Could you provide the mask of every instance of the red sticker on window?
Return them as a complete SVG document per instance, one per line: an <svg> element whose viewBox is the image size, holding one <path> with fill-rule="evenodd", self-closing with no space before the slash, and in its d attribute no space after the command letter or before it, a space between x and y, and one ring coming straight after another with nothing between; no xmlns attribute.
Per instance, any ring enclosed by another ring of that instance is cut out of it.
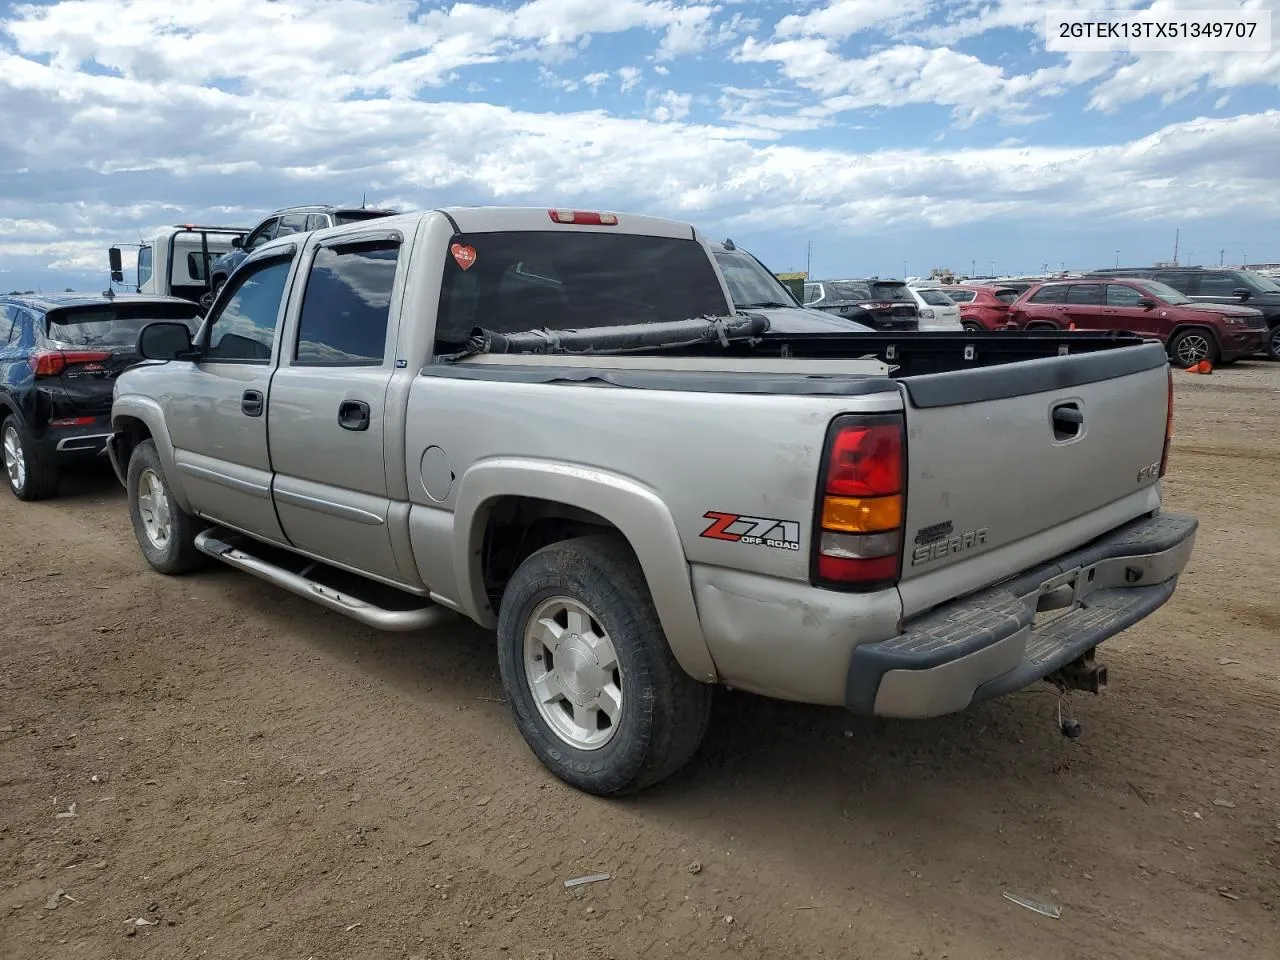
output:
<svg viewBox="0 0 1280 960"><path fill-rule="evenodd" d="M470 268L476 261L477 254L475 248L469 245L465 245L458 243L453 243L450 249L452 256L458 264L464 271Z"/></svg>

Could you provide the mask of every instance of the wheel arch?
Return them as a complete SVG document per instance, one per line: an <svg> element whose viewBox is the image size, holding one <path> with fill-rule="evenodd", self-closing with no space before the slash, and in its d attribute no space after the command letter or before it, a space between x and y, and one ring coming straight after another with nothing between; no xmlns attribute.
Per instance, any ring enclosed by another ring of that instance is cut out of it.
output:
<svg viewBox="0 0 1280 960"><path fill-rule="evenodd" d="M1176 325L1165 341L1167 355L1172 346L1182 335L1193 331L1206 334L1211 340L1220 358L1222 349L1221 340L1216 331L1210 326L1202 323L1192 322L1183 322ZM1171 362L1174 357L1170 356Z"/></svg>
<svg viewBox="0 0 1280 960"><path fill-rule="evenodd" d="M129 458L137 445L149 439L154 443L164 469L166 482L171 493L183 510L191 512L190 506L175 459L175 450L167 430L161 408L155 400L139 396L126 396L117 399L113 404L111 418L114 434L111 440L113 456L117 459L120 473L127 474Z"/></svg>
<svg viewBox="0 0 1280 960"><path fill-rule="evenodd" d="M596 469L567 464L526 459L487 459L471 468L460 478L454 509L453 565L458 585L458 600L465 613L490 630L497 624L496 610L490 599L486 577L487 543L495 519L506 516L513 505L537 507L530 515L541 521L557 519L564 523L548 542L574 535L579 528L615 530L625 540L638 561L674 658L690 676L708 683L718 677L700 623L683 546L674 520L658 493L632 479Z"/></svg>

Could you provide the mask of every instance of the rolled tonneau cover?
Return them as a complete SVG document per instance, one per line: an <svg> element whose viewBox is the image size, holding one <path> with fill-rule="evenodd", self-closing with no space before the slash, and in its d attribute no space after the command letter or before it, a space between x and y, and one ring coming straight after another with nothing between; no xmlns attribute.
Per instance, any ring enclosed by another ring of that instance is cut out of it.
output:
<svg viewBox="0 0 1280 960"><path fill-rule="evenodd" d="M723 347L734 341L756 338L768 332L770 325L768 318L758 315L742 314L730 317L710 317L668 322L617 325L595 328L560 330L544 329L505 334L476 327L470 335L465 348L446 359L459 359L479 353L500 354L611 354L693 346L719 342Z"/></svg>

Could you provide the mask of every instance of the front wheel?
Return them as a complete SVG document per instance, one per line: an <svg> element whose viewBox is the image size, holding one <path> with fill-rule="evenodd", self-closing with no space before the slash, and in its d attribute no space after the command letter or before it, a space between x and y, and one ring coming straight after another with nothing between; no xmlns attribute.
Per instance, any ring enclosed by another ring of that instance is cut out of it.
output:
<svg viewBox="0 0 1280 960"><path fill-rule="evenodd" d="M692 758L701 742L709 717L713 688L690 677L675 663L639 565L627 544L614 535L592 535L548 545L524 560L507 585L501 603L497 637L501 677L520 733L541 762L565 782L588 793L605 796L634 792L672 775Z"/></svg>
<svg viewBox="0 0 1280 960"><path fill-rule="evenodd" d="M1184 369L1205 361L1216 364L1219 358L1219 352L1215 339L1208 332L1198 329L1181 331L1169 341L1168 352L1171 360Z"/></svg>
<svg viewBox="0 0 1280 960"><path fill-rule="evenodd" d="M1267 347L1267 354L1270 360L1275 361L1280 361L1280 323L1270 329Z"/></svg>
<svg viewBox="0 0 1280 960"><path fill-rule="evenodd" d="M145 440L134 449L128 463L127 480L127 494L131 520L136 539L147 562L158 572L171 575L184 573L200 565L203 556L194 546L196 520L178 505L168 487L160 457L152 440Z"/></svg>

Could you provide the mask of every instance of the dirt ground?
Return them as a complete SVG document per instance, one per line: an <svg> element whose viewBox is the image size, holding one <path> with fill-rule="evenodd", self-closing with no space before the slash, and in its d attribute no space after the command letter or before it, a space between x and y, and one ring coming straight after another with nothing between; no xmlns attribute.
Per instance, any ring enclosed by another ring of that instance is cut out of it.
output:
<svg viewBox="0 0 1280 960"><path fill-rule="evenodd" d="M1280 562L1280 368L1254 362L1200 377L1180 373L1168 505L1200 516L1198 549L1172 603L1102 648L1112 687L1100 698L1076 695L1083 739L1058 734L1053 696L1036 689L933 722L885 722L724 692L701 756L675 779L623 803L589 798L561 785L537 764L507 719L489 635L463 625L419 636L379 635L227 568L173 580L150 572L135 546L121 492L105 470L66 483L61 499L29 506L0 495L0 958L77 958L721 958L1265 958L1280 957L1280 603L1273 581ZM1061 919L1045 918L1003 898L1005 891L1059 903ZM563 880L601 871L612 879L567 891Z"/></svg>

